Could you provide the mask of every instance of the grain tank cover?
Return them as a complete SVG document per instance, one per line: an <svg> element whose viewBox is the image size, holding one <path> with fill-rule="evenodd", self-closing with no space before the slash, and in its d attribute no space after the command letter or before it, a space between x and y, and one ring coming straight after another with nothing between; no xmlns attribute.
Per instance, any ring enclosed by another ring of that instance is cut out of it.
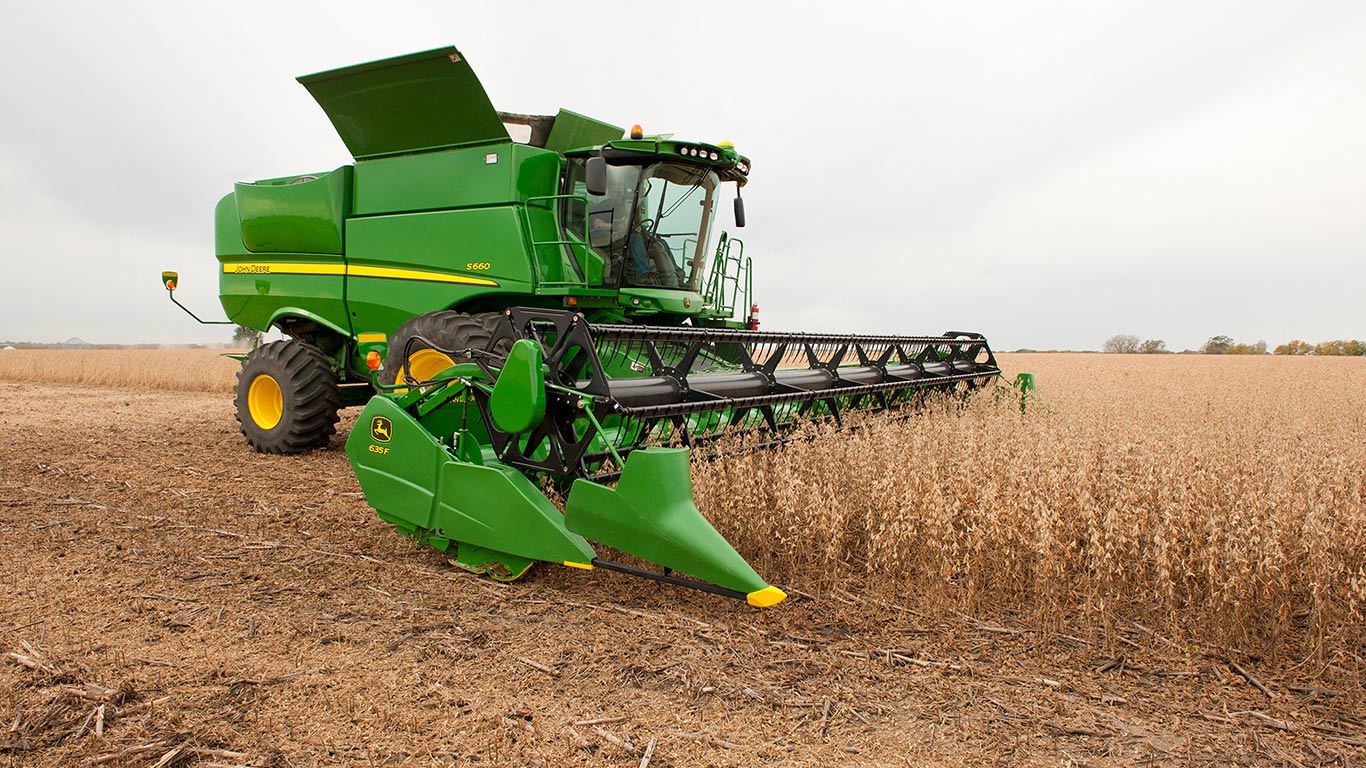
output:
<svg viewBox="0 0 1366 768"><path fill-rule="evenodd" d="M298 77L300 81L327 114L354 159L441 149L464 145L511 140L469 62L453 47L449 47Z"/></svg>

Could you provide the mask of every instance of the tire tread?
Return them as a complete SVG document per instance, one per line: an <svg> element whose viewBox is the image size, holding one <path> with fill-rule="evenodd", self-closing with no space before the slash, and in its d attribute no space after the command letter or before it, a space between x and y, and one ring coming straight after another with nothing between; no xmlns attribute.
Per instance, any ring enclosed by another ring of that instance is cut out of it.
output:
<svg viewBox="0 0 1366 768"><path fill-rule="evenodd" d="M265 344L252 351L238 373L236 415L242 433L251 447L260 453L293 454L326 446L336 431L341 401L337 377L328 358L318 349L296 340L281 340ZM284 411L280 423L273 429L263 430L251 419L247 396L251 380L261 374L273 376L280 386L284 400Z"/></svg>

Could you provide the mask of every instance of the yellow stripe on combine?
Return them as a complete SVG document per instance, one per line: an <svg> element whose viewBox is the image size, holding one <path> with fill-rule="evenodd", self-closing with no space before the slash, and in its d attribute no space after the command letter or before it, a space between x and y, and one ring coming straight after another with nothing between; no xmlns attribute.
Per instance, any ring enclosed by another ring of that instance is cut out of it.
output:
<svg viewBox="0 0 1366 768"><path fill-rule="evenodd" d="M352 276L379 278L413 280L455 283L497 287L498 283L490 279L424 271L381 267L359 266L348 266L348 274Z"/></svg>
<svg viewBox="0 0 1366 768"><path fill-rule="evenodd" d="M361 343L381 343L387 340L386 334L382 333L361 333L357 335L357 341Z"/></svg>
<svg viewBox="0 0 1366 768"><path fill-rule="evenodd" d="M280 263L276 262L266 263L233 262L223 264L223 273L228 274L251 275L286 274L333 275L343 275L347 272L344 264L304 263Z"/></svg>
<svg viewBox="0 0 1366 768"><path fill-rule="evenodd" d="M418 270L368 266L335 264L270 262L266 263L240 262L223 263L223 272L227 274L248 275L290 274L297 275L328 275L421 281L497 287L498 283L493 280L462 275Z"/></svg>

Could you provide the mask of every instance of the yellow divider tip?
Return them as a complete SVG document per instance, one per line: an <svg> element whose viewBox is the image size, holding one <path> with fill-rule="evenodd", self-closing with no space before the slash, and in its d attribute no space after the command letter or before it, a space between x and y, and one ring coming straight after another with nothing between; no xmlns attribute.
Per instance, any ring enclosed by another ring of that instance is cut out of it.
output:
<svg viewBox="0 0 1366 768"><path fill-rule="evenodd" d="M564 561L563 564L568 567L587 570L593 570L593 565L589 564L578 563L569 561Z"/></svg>
<svg viewBox="0 0 1366 768"><path fill-rule="evenodd" d="M779 603L786 599L787 594L781 590L773 586L768 586L763 589L748 593L746 598L748 603L755 607L763 608L770 607Z"/></svg>

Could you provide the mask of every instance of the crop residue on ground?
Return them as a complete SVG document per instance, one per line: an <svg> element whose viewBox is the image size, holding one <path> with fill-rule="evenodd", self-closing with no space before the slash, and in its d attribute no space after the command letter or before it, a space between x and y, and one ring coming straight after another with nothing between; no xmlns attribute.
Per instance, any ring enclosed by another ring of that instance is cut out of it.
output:
<svg viewBox="0 0 1366 768"><path fill-rule="evenodd" d="M0 468L0 756L22 766L645 765L737 765L1167 763L1350 765L1366 760L1361 613L1363 417L1366 371L1360 360L1002 355L1006 370L1038 373L1041 401L1028 415L986 403L793 445L786 451L695 464L701 508L791 599L771 610L610 574L543 565L508 586L463 573L381 523L363 501L341 448L353 411L329 449L295 457L255 455L244 445L231 414L231 369L205 391L156 390L137 377L107 388L12 380L0 370L0 431L8 440Z"/></svg>

